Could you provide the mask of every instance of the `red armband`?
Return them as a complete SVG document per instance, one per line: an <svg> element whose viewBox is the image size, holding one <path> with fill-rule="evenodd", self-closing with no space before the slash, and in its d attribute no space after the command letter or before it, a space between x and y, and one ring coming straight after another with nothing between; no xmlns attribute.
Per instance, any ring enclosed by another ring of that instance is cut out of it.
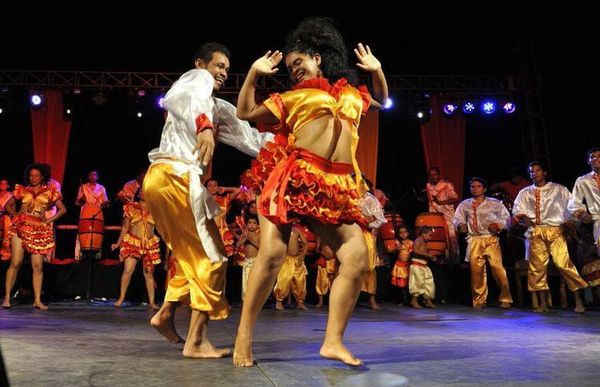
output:
<svg viewBox="0 0 600 387"><path fill-rule="evenodd" d="M213 129L213 127L212 123L206 115L207 114L203 113L196 117L195 121L196 127L196 134L198 134L203 131L207 129Z"/></svg>

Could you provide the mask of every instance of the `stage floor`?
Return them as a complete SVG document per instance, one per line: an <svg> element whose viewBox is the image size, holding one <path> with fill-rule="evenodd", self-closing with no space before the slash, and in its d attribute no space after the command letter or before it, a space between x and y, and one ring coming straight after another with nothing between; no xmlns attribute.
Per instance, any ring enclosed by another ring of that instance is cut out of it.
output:
<svg viewBox="0 0 600 387"><path fill-rule="evenodd" d="M502 310L493 308L477 311L464 306L444 305L435 310L417 310L385 303L377 313L359 305L348 328L346 343L365 363L365 367L354 369L318 356L326 319L326 311L313 308L307 311L264 309L257 325L254 348L257 366L249 369L233 368L230 358L214 360L182 359L180 345L169 344L147 324L152 312L139 305L118 310L113 307L68 303L53 303L46 313L25 305L18 305L9 310L0 310L0 344L12 386L233 386L322 386L471 385L520 385L569 386L598 385L600 378L600 312L594 310L581 316L569 311L554 311L541 315L522 309ZM210 323L209 330L213 343L218 346L232 346L240 312L237 304L228 320ZM185 308L177 313L178 331L186 333L188 313Z"/></svg>

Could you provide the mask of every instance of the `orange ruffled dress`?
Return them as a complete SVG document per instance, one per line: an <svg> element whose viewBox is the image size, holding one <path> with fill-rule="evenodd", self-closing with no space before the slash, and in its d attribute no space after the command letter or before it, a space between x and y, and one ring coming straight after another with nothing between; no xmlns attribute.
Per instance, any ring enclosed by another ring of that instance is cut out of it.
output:
<svg viewBox="0 0 600 387"><path fill-rule="evenodd" d="M11 226L7 236L4 241L5 247L4 251L9 251L10 242L15 234L21 239L23 249L30 254L43 255L49 254L55 248L55 242L53 228L52 224L43 222L44 213L53 207L55 202L62 199L61 192L51 185L43 186L41 190L36 193L30 186L26 187L16 184L13 193L14 198L21 201L21 211L13 217Z"/></svg>
<svg viewBox="0 0 600 387"><path fill-rule="evenodd" d="M148 225L154 226L155 222L147 208L136 202L132 202L124 205L124 216L130 218L131 222L129 232L123 236L119 257L121 261L130 258L142 261L144 267L151 267L161 262L160 255L160 248L159 244L160 240L155 234L147 235Z"/></svg>
<svg viewBox="0 0 600 387"><path fill-rule="evenodd" d="M242 183L260 192L257 209L261 214L276 224L288 224L307 216L318 220L325 224L354 223L365 226L366 222L358 205L359 199L366 190L355 156L358 139L358 128L361 116L365 114L370 102L370 95L364 86L357 88L351 86L344 77L332 85L325 78L317 78L302 82L289 91L280 94L274 93L263 104L280 120L274 140L263 147L251 167L242 177ZM295 138L294 133L306 124L325 115L331 115L337 119L350 122L352 133L352 164L332 162L306 150L294 146ZM355 179L350 175L355 172Z"/></svg>

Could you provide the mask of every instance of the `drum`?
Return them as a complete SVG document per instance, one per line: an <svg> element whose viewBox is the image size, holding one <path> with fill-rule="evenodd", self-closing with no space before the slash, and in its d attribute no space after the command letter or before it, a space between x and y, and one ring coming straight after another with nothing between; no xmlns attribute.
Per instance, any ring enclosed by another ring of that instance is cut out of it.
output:
<svg viewBox="0 0 600 387"><path fill-rule="evenodd" d="M593 287L600 285L600 259L595 259L590 261L583 265L581 272L583 279L588 282L589 286Z"/></svg>
<svg viewBox="0 0 600 387"><path fill-rule="evenodd" d="M427 226L433 228L433 232L431 238L427 243L430 253L435 256L441 256L445 254L448 244L448 235L446 222L442 213L429 212L424 213L420 213L415 220L415 235L420 235L422 227Z"/></svg>
<svg viewBox="0 0 600 387"><path fill-rule="evenodd" d="M397 241L396 232L393 223L388 221L388 222L381 226L378 231L380 235L384 245L386 252L393 252L396 248L396 239Z"/></svg>
<svg viewBox="0 0 600 387"><path fill-rule="evenodd" d="M315 234L305 226L303 225L300 227L305 236L307 240L307 250L306 255L311 255L315 254L317 246L317 239L316 234Z"/></svg>
<svg viewBox="0 0 600 387"><path fill-rule="evenodd" d="M101 206L86 204L82 206L80 215L79 228L79 235L80 249L83 251L97 251L101 250L103 240L104 228L104 217Z"/></svg>

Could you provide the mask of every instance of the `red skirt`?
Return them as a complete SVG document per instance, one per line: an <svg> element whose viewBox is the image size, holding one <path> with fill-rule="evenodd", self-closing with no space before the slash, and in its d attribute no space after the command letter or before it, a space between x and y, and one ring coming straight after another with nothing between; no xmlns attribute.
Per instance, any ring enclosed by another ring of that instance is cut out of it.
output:
<svg viewBox="0 0 600 387"><path fill-rule="evenodd" d="M119 257L121 261L130 258L143 261L143 267L151 267L161 262L160 255L159 239L156 235L146 241L145 241L130 233L124 235L121 245Z"/></svg>
<svg viewBox="0 0 600 387"><path fill-rule="evenodd" d="M303 149L296 149L285 148L281 136L262 150L256 161L245 175L250 186L261 191L257 208L259 213L276 224L289 224L306 217L315 219L325 224L356 223L363 227L368 224L358 205L360 197L354 180L351 175L354 170L351 163L336 163Z"/></svg>
<svg viewBox="0 0 600 387"><path fill-rule="evenodd" d="M43 255L49 254L55 248L55 242L53 228L52 224L43 222L41 218L27 214L17 214L13 219L7 236L3 243L8 244L7 249L10 245L10 242L15 234L21 239L23 249L30 254Z"/></svg>

